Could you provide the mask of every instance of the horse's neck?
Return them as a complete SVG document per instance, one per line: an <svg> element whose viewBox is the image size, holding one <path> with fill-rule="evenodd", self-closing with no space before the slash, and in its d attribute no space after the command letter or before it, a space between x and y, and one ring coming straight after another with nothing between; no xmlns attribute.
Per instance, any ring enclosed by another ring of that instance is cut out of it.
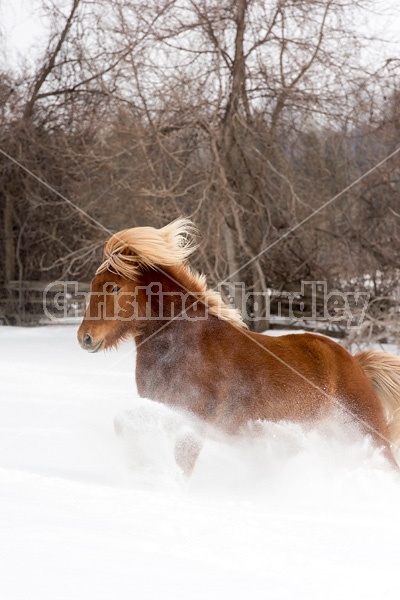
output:
<svg viewBox="0 0 400 600"><path fill-rule="evenodd" d="M180 320L185 319L192 320L205 317L205 308L204 304L198 301L202 293L200 287L195 285L195 281L191 286L189 281L181 283L179 277L178 271L174 271L166 268L166 270L153 270L142 273L139 288L139 312L141 315L141 320L145 323L145 327L140 324L142 330L147 329L151 330L155 328L151 325L146 324L146 317L151 321L156 323L156 329L158 329L172 319Z"/></svg>
<svg viewBox="0 0 400 600"><path fill-rule="evenodd" d="M200 333L199 322L186 320L178 317L175 319L153 319L142 322L140 328L140 334L135 338L138 354L148 355L150 354L159 357L166 353L170 353L171 349L178 348L183 351L187 351L197 345L196 340Z"/></svg>

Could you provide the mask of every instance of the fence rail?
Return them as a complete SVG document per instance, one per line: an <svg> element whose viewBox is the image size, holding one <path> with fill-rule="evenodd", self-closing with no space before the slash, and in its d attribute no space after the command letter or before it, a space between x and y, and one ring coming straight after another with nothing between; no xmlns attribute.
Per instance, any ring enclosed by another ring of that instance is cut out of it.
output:
<svg viewBox="0 0 400 600"><path fill-rule="evenodd" d="M0 319L7 324L14 324L25 325L50 322L55 320L82 316L86 306L86 296L90 289L90 284L86 282L75 282L61 281L57 282L41 281L16 281L12 280L7 283L4 296L1 300L0 311Z"/></svg>

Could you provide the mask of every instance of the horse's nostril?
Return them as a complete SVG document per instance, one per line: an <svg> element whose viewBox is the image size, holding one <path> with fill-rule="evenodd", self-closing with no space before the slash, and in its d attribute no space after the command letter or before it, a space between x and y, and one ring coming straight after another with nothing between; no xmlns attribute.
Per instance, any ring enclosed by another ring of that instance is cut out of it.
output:
<svg viewBox="0 0 400 600"><path fill-rule="evenodd" d="M84 345L87 346L91 346L92 342L92 338L91 338L90 334L86 333L84 336L83 341Z"/></svg>

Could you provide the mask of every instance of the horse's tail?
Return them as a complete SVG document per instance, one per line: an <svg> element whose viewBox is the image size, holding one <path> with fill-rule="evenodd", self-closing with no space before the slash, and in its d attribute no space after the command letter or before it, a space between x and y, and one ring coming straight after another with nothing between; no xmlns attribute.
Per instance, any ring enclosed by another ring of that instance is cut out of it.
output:
<svg viewBox="0 0 400 600"><path fill-rule="evenodd" d="M385 352L371 351L365 351L354 355L369 380L381 402L385 412L388 425L390 441L398 462L400 458L400 357Z"/></svg>

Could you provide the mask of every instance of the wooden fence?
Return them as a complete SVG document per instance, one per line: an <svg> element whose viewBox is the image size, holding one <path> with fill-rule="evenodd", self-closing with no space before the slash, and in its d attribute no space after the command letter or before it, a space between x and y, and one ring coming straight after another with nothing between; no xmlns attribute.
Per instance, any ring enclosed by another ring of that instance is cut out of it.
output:
<svg viewBox="0 0 400 600"><path fill-rule="evenodd" d="M83 316L86 305L86 299L91 285L85 282L65 281L48 282L44 281L9 281L2 299L0 307L0 319L6 324L16 324L25 325L41 323L48 324Z"/></svg>

